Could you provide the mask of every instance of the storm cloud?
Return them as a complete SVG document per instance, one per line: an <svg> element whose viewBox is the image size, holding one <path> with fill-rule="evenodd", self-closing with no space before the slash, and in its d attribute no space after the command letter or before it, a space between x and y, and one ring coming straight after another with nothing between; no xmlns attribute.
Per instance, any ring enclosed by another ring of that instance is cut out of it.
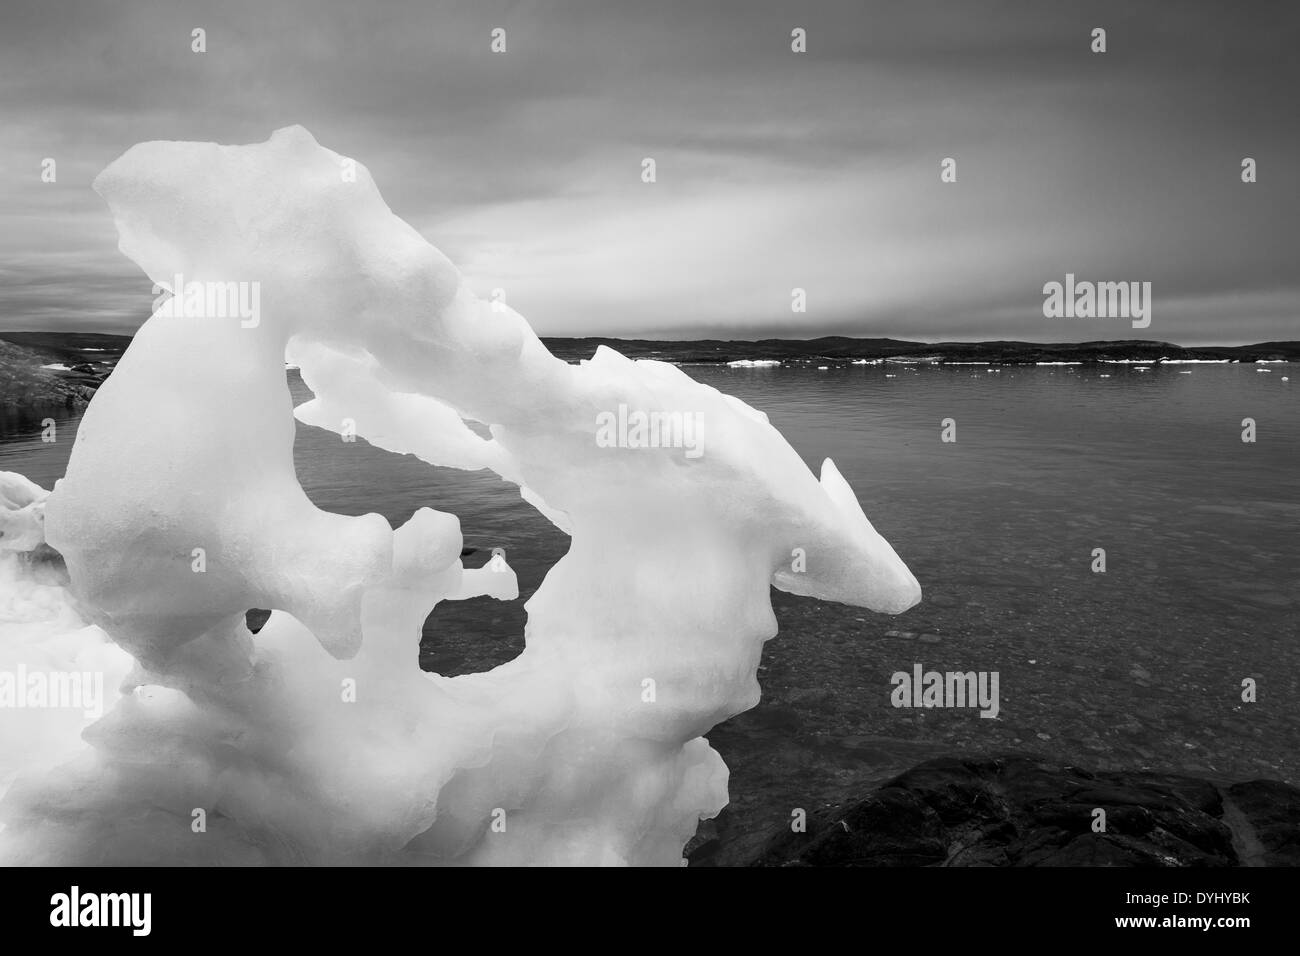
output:
<svg viewBox="0 0 1300 956"><path fill-rule="evenodd" d="M1292 4L951 2L379 3L6 2L0 13L0 279L0 327L131 330L148 316L151 283L117 252L114 227L90 180L133 143L157 138L257 143L283 125L304 124L322 144L366 163L392 209L448 254L482 296L499 287L541 334L742 338L839 334L933 340L1155 338L1189 344L1295 339L1300 291L1296 247L1300 7ZM1044 318L1042 286L1069 273L1091 280L1151 282L1154 314L1150 329ZM1257 160L1258 182L1242 183L1242 158ZM807 312L791 312L791 289L806 289ZM206 30L207 53L191 52L192 29ZM506 30L507 52L490 51L492 29ZM1093 28L1106 29L1107 52L1091 52ZM43 159L57 160L57 182L41 182ZM806 30L807 53L791 51L793 29ZM956 160L956 182L940 182L943 159ZM656 160L656 182L642 182L642 159Z"/></svg>

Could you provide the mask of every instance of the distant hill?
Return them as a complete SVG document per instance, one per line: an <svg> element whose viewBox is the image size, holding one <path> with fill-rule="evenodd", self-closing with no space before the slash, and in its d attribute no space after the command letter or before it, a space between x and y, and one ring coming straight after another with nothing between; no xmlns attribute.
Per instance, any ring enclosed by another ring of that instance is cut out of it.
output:
<svg viewBox="0 0 1300 956"><path fill-rule="evenodd" d="M738 361L777 361L788 364L846 365L856 360L906 360L940 362L985 362L993 364L1031 364L1040 362L1173 361L1300 361L1300 342L1271 342L1252 345L1183 347L1156 341L1125 340L1076 343L1036 343L1016 341L925 343L883 338L826 337L807 340L768 339L756 341L730 340L665 341L636 339L547 337L542 340L556 356L570 362L591 358L601 344L634 359L652 359L680 364L722 364ZM22 332L0 332L0 407L83 406L114 367L131 340L131 336L76 332ZM59 369L41 368L47 365L64 367Z"/></svg>
<svg viewBox="0 0 1300 956"><path fill-rule="evenodd" d="M14 332L0 331L0 339L21 346L32 349L59 360L95 357L89 353L101 350L112 357L119 357L130 343L132 337L127 335L75 332L31 331L18 331Z"/></svg>
<svg viewBox="0 0 1300 956"><path fill-rule="evenodd" d="M83 384L61 373L41 366L54 363L50 354L23 347L0 339L0 410L6 414L23 409L77 408L83 406L93 394L93 388L83 392Z"/></svg>
<svg viewBox="0 0 1300 956"><path fill-rule="evenodd" d="M87 404L95 391L111 372L122 353L130 342L130 337L89 333L31 332L2 332L0 336L0 409L10 412L26 409L80 408Z"/></svg>
<svg viewBox="0 0 1300 956"><path fill-rule="evenodd" d="M1129 360L1234 360L1238 361L1275 360L1300 361L1300 342L1274 342L1242 346L1184 347L1156 341L1127 340L1074 343L1035 343L1014 341L926 343L880 338L827 337L808 340L725 341L721 340L678 341L633 340L606 338L543 338L553 353L570 361L589 357L603 344L631 358L649 358L682 363L724 363L732 361L778 360L784 362L816 361L825 364L845 364L857 359L919 358L940 361L980 361L1008 364L1060 361L1091 362Z"/></svg>

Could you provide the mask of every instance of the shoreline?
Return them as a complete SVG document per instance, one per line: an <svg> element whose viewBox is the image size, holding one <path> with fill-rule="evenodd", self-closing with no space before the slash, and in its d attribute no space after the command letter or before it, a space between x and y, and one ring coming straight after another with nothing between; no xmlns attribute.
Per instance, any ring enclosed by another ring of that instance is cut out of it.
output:
<svg viewBox="0 0 1300 956"><path fill-rule="evenodd" d="M863 797L807 811L802 820L792 811L792 822L747 835L727 833L727 808L713 821L704 821L684 853L692 866L1048 866L1221 867L1300 865L1300 846L1293 838L1300 821L1300 789L1275 779L1259 778L1229 783L1204 777L1148 770L1093 771L1031 753L1014 752L975 756L943 756L925 761L871 788Z"/></svg>

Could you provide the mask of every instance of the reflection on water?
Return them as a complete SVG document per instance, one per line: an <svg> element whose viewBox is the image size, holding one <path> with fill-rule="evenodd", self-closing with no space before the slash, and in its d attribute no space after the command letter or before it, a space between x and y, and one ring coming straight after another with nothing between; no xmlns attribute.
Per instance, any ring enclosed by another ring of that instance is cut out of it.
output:
<svg viewBox="0 0 1300 956"><path fill-rule="evenodd" d="M18 471L47 489L64 474L81 415L61 405L46 408L36 407L0 407L0 470Z"/></svg>
<svg viewBox="0 0 1300 956"><path fill-rule="evenodd" d="M731 768L733 804L728 828L743 829L788 820L791 807L812 808L933 754L1027 749L1095 768L1155 767L1233 778L1300 779L1300 651L1296 623L1300 546L1300 441L1293 385L1251 366L1157 367L1142 373L1125 367L1003 368L871 366L829 370L690 367L687 372L766 411L813 469L832 456L874 523L908 563L926 591L923 604L897 619L774 593L781 634L765 648L762 705L709 735ZM449 674L484 669L510 658L522 648L523 605L568 541L495 476L438 469L299 425L295 457L303 487L320 507L349 515L376 511L397 525L423 504L459 515L474 565L504 546L524 591L520 602L452 602L437 609L426 627L420 656L424 667ZM901 710L889 706L890 675L918 663L936 669L1000 672L1000 719L980 719L974 710ZM0 468L21 471L47 487L62 473L78 420L60 411L56 443L41 443L39 421L0 423ZM1258 703L1241 702L1241 681L1258 681ZM1257 421L1257 443L1241 442L1242 419ZM955 419L957 442L940 442L940 422ZM1106 549L1106 574L1091 572L1095 548ZM308 394L294 376L297 399Z"/></svg>

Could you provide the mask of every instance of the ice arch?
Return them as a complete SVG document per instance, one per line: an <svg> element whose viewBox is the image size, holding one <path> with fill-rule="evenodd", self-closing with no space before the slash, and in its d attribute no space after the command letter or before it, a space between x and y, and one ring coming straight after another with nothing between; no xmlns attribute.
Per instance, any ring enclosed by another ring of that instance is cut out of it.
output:
<svg viewBox="0 0 1300 956"><path fill-rule="evenodd" d="M776 633L769 586L897 614L919 601L920 588L828 459L818 480L761 413L661 362L631 361L606 347L576 367L553 357L514 310L474 297L450 262L387 208L368 172L292 126L253 146L151 141L131 148L94 181L117 221L121 249L161 286L232 289L226 303L257 301L256 316L204 303L160 309L144 325L85 415L67 473L45 503L46 537L66 558L72 593L97 642L106 635L135 661L111 710L83 732L90 746L57 772L25 775L0 804L0 859L10 862L372 862L680 864L683 843L727 802L727 767L702 737L715 724L756 704L761 644ZM343 517L316 510L297 483L292 465L293 413L283 367L287 355L317 395L296 416L439 465L494 470L571 537L571 546L529 602L525 652L491 672L444 679L418 670L419 624L439 600L516 595L510 570L463 569L457 518L425 507L394 531L381 516ZM617 411L694 415L703 451L595 441L598 420ZM247 607L279 609L255 638L242 624ZM465 418L490 425L490 440L464 425Z"/></svg>

